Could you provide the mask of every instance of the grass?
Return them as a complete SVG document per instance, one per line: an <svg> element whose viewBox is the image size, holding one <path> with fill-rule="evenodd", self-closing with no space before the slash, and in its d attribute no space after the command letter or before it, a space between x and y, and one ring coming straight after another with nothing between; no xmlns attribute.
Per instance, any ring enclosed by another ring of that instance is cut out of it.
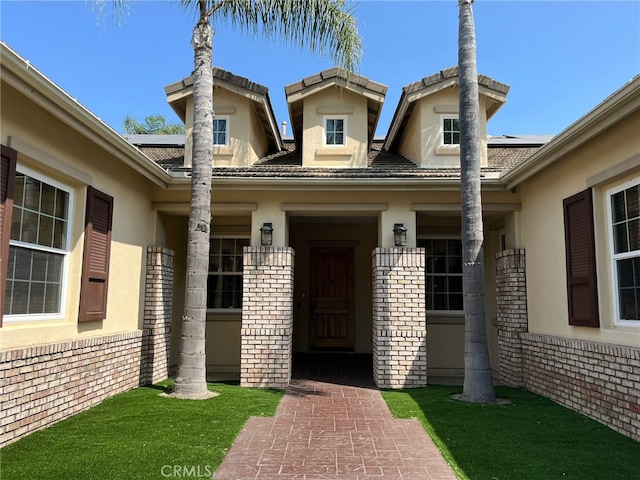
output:
<svg viewBox="0 0 640 480"><path fill-rule="evenodd" d="M2 449L0 453L0 476L1 480L74 479L151 479L185 477L211 477L250 416L273 416L284 392L244 388L232 385L212 384L208 388L221 394L209 400L194 401L163 397L159 395L169 384L165 383L154 387L143 387L116 396L87 411L30 435Z"/></svg>
<svg viewBox="0 0 640 480"><path fill-rule="evenodd" d="M460 479L479 480L544 480L549 479L586 480L640 479L640 444L592 420L527 391L505 387L496 388L497 396L510 400L510 404L493 406L463 403L452 399L450 394L460 392L460 387L431 386L426 388L398 391L384 391L383 395L395 416L402 418L416 418L422 423Z"/></svg>

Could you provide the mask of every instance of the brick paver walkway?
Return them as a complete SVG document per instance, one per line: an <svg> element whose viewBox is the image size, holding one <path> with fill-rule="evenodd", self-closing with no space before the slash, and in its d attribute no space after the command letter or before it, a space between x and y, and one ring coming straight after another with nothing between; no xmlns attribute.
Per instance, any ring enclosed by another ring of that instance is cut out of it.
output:
<svg viewBox="0 0 640 480"><path fill-rule="evenodd" d="M347 386L312 380L293 380L273 418L250 418L213 478L217 480L392 480L455 480L456 477L418 421L393 418L379 391L373 388Z"/></svg>

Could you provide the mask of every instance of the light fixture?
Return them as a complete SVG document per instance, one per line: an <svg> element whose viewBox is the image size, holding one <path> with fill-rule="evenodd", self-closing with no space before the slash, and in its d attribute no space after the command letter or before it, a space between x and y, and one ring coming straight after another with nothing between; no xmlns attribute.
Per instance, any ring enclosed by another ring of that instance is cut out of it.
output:
<svg viewBox="0 0 640 480"><path fill-rule="evenodd" d="M261 246L271 246L273 237L273 228L272 223L264 223L260 229L261 233Z"/></svg>
<svg viewBox="0 0 640 480"><path fill-rule="evenodd" d="M406 235L407 230L402 223L395 223L393 229L395 246L406 246Z"/></svg>

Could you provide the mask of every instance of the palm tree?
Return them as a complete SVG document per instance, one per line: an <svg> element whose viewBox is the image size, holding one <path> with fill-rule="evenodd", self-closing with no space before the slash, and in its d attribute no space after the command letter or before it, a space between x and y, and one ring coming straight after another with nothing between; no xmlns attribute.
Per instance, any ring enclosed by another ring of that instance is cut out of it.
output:
<svg viewBox="0 0 640 480"><path fill-rule="evenodd" d="M478 79L476 61L476 40L472 6L473 0L459 0L458 74L459 78L459 122L461 135L460 148L461 170L463 270L463 285L465 320L465 372L462 399L472 402L496 402L492 381L485 322L484 297L483 229L481 195L480 168L481 149L480 136Z"/></svg>
<svg viewBox="0 0 640 480"><path fill-rule="evenodd" d="M266 38L281 38L286 42L313 52L326 51L338 67L342 68L348 81L359 65L361 50L361 41L353 15L345 0L178 0L184 9L195 13L197 20L191 41L194 49L194 84L193 89L194 107L191 196L188 229L185 304L182 323L179 366L173 392L174 396L193 399L207 398L205 343L207 282L209 253L213 143L213 84L212 53L214 32L211 20L227 20L241 31ZM113 0L120 13L125 12L126 0ZM98 5L108 0L97 0Z"/></svg>
<svg viewBox="0 0 640 480"><path fill-rule="evenodd" d="M185 134L185 126L181 123L167 123L166 119L163 115L157 114L146 116L144 122L140 122L130 114L125 117L124 124L125 133L130 135L135 134L158 134L162 135L181 134Z"/></svg>

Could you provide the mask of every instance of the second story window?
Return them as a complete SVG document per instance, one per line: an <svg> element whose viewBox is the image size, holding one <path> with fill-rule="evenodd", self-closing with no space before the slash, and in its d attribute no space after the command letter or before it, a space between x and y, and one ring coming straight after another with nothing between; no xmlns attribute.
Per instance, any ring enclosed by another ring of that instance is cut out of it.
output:
<svg viewBox="0 0 640 480"><path fill-rule="evenodd" d="M443 131L442 144L445 145L460 145L460 134L459 121L457 116L455 117L442 117L442 133Z"/></svg>
<svg viewBox="0 0 640 480"><path fill-rule="evenodd" d="M342 117L324 117L325 137L325 145L330 146L330 145L345 146L346 144L346 118Z"/></svg>
<svg viewBox="0 0 640 480"><path fill-rule="evenodd" d="M229 121L228 117L218 117L213 119L213 141L214 145L219 146L228 146L229 144L228 140L229 136Z"/></svg>

